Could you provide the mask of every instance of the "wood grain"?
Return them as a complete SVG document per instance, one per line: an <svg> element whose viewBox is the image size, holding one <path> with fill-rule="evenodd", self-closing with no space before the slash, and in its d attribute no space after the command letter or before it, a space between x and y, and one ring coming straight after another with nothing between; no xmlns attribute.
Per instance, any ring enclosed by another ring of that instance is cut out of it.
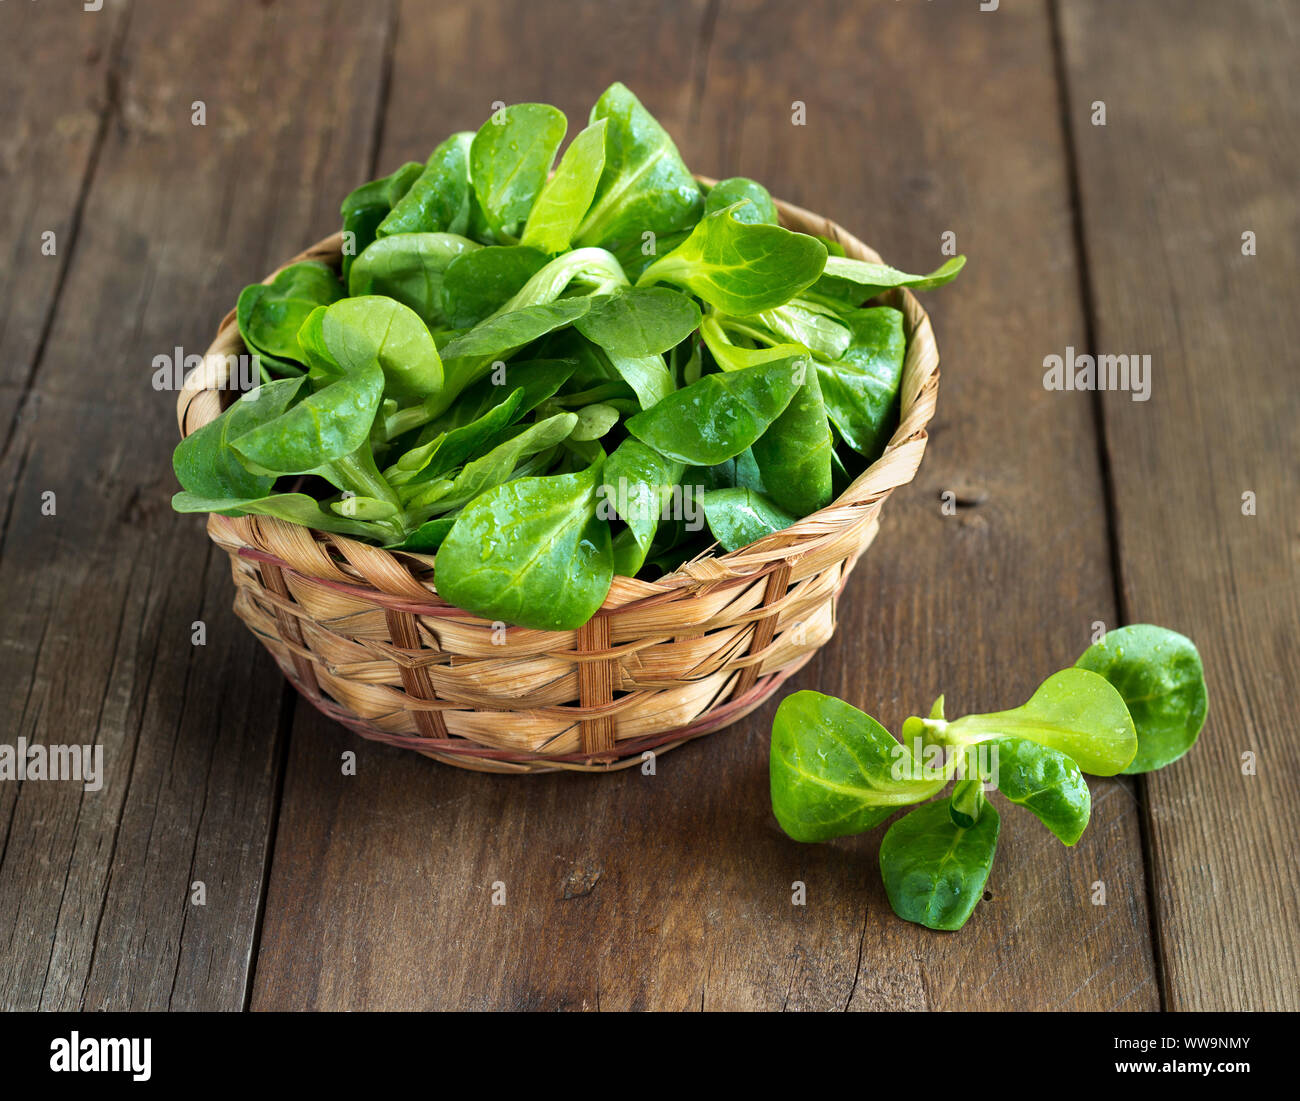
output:
<svg viewBox="0 0 1300 1101"><path fill-rule="evenodd" d="M40 395L31 389L77 240L87 184L97 160L112 99L123 21L120 5L95 14L74 12L51 5L7 4L0 8L0 35L27 64L0 66L0 94L10 118L0 138L0 236L8 244L7 262L0 267L0 473L3 524L0 539L0 573L8 583L0 624L6 658L0 664L0 699L5 700L4 738L11 746L30 731L27 715L34 697L48 692L49 669L40 669L38 660L48 626L44 605L50 600L50 578L31 577L13 567L14 556L23 554L14 529L39 512L40 501L28 495L19 506L15 492L32 456L32 424L40 413ZM5 870L24 863L29 877L49 851L48 839L34 853L22 850L22 838L12 843L21 787L17 781L0 785L0 883ZM30 947L9 922L0 937L6 949L0 956L0 989L6 991L4 1005L35 1004L40 989L20 989L22 971L30 962L21 953ZM53 233L54 255L43 255L46 233ZM0 905L12 914L17 900L11 893ZM38 941L49 955L49 928ZM38 789L32 785L28 804Z"/></svg>
<svg viewBox="0 0 1300 1101"><path fill-rule="evenodd" d="M555 101L576 121L610 80L624 79L673 133L696 171L761 177L775 193L838 219L910 271L940 262L939 236L950 228L974 262L956 286L930 297L945 363L938 425L917 482L889 501L882 531L846 592L837 636L792 685L842 694L894 726L945 688L954 709L985 709L1013 704L1087 645L1091 623L1116 617L1093 410L1042 392L1040 357L1084 336L1063 137L1046 10L1005 6L996 16L921 5L816 3L629 6L501 4L402 5L379 170L423 154L449 130L477 126L497 99ZM824 846L800 846L783 837L769 813L765 769L771 705L737 726L662 758L655 775L493 777L454 771L354 739L303 709L295 716L253 1008L953 1008L987 1007L1153 1008L1157 1005L1136 804L1127 781L1097 781L1093 824L1079 848L1066 852L1029 816L1008 812L990 899L958 937L906 926L890 914L875 864L878 835ZM942 515L941 492L984 503ZM1094 881L1107 883L1107 906L1090 904ZM793 101L806 104L807 126L791 126ZM346 752L357 754L357 776L343 774ZM796 882L806 885L806 905L792 905Z"/></svg>
<svg viewBox="0 0 1300 1101"><path fill-rule="evenodd" d="M43 349L70 257L74 254L86 187L101 147L114 86L114 67L125 22L120 5L92 14L59 11L55 5L7 4L0 8L0 33L14 55L31 64L0 66L0 102L5 104L6 121L0 136L0 237L5 243L5 263L0 264L0 492L6 505L26 454L13 446L19 417L35 415L29 401L32 376ZM47 74L43 80L31 80L33 71Z"/></svg>
<svg viewBox="0 0 1300 1101"><path fill-rule="evenodd" d="M1210 690L1210 716L1195 751L1145 782L1166 1000L1170 1009L1300 1009L1300 870L1294 851L1300 820L1294 780L1298 729L1291 698L1300 680L1300 530L1296 522L1300 479L1300 395L1296 375L1300 325L1294 305L1300 223L1298 207L1300 100L1294 43L1300 30L1294 6L1262 0L1223 5L1207 0L1178 4L1176 19L1157 6L1065 1L1062 22L1098 352L1151 355L1152 395L1146 403L1112 392L1101 400L1113 483L1125 613L1131 621L1167 624L1193 636L1201 650ZM1106 126L1092 126L1093 102L1106 102ZM1242 255L1244 231L1256 235L1257 256ZM1256 495L1257 514L1242 514L1246 492ZM1242 774L1246 752L1257 759L1257 774Z"/></svg>
<svg viewBox="0 0 1300 1101"><path fill-rule="evenodd" d="M244 1005L279 775L283 680L229 609L230 583L197 518L170 512L174 395L151 387L154 355L206 348L216 320L242 284L334 218L356 156L369 156L388 30L356 26L345 3L183 5L151 0L132 5L112 108L56 311L12 449L22 455L1 550L2 636L14 642L0 668L0 691L12 707L5 734L45 743L101 743L107 777L98 793L67 783L4 784L0 791L6 833L0 877L0 996L6 1008L239 1008ZM79 6L21 5L58 20L74 50L90 25ZM57 98L66 71L19 61L19 69ZM301 105L308 102L330 126L304 124ZM205 883L206 906L190 905L192 882ZM190 644L194 621L206 623L206 646ZM56 492L56 515L40 513L44 491ZM191 125L193 104L206 103L206 126ZM37 152L29 164L56 176L48 156ZM74 95L84 80L70 58ZM41 294L40 278L18 295ZM18 317L40 312L27 302Z"/></svg>

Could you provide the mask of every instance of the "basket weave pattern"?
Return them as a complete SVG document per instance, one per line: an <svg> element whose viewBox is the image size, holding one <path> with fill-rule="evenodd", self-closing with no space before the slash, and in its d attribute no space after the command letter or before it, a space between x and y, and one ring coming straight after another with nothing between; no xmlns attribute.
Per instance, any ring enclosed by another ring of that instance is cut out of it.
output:
<svg viewBox="0 0 1300 1101"><path fill-rule="evenodd" d="M655 582L616 577L602 609L578 631L552 632L492 624L440 600L433 585L433 556L387 550L268 517L209 516L208 535L231 556L237 614L262 641L297 690L325 714L363 735L463 767L495 772L602 771L636 764L647 750L660 752L727 725L759 706L832 635L837 601L849 573L876 534L882 505L893 489L912 480L921 460L938 387L938 353L927 314L904 289L879 299L902 310L907 341L899 425L884 453L831 505L735 553L702 556ZM223 321L203 365L188 378L178 400L178 422L184 435L217 417L232 395L225 357L245 353L232 310ZM809 211L778 201L782 225L837 240L851 257L879 263L878 255L839 226ZM288 262L319 259L338 267L343 239L338 232Z"/></svg>

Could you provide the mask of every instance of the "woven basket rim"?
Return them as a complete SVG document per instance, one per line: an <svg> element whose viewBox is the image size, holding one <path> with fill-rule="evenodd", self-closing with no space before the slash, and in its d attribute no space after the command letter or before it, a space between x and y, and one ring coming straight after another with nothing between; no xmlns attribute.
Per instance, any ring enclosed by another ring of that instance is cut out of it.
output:
<svg viewBox="0 0 1300 1101"><path fill-rule="evenodd" d="M912 293L900 287L871 300L902 311L907 346L899 424L882 453L833 502L788 527L732 552L714 553L716 544L672 573L651 581L616 576L598 617L677 600L727 583L746 584L830 542L850 542L855 527L872 521L872 509L887 499L894 489L911 481L920 464L937 400L939 357L928 315ZM479 623L484 620L441 599L432 582L434 555L392 550L270 517L209 514L208 531L215 542L243 556L258 559L393 608L421 615L463 617ZM223 318L200 366L188 374L177 399L177 419L182 438L218 417L231 393L226 357L246 353L233 307ZM840 244L850 257L881 263L880 255L833 220L774 197L781 224L801 232L819 234ZM261 281L268 284L289 265L311 259L339 267L343 235L340 229L275 268ZM695 178L708 187L717 181L699 174Z"/></svg>

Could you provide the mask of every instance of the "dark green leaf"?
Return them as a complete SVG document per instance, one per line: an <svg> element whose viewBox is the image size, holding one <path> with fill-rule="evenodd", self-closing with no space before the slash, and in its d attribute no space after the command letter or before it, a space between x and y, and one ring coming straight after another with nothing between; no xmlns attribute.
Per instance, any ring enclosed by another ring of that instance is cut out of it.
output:
<svg viewBox="0 0 1300 1101"><path fill-rule="evenodd" d="M803 516L827 506L832 498L832 438L816 370L806 371L804 383L784 411L753 444L752 451L763 481L774 503L795 517Z"/></svg>
<svg viewBox="0 0 1300 1101"><path fill-rule="evenodd" d="M898 399L903 370L906 345L901 312L890 307L878 307L851 311L845 317L852 333L852 343L837 363L816 363L822 395L829 417L846 443L859 453L873 460L882 452L897 423Z"/></svg>
<svg viewBox="0 0 1300 1101"><path fill-rule="evenodd" d="M593 107L591 121L607 120L604 169L593 200L574 237L575 246L602 245L613 248L624 243L640 248L647 233L659 240L692 226L699 218L705 201L669 136L629 89L619 82L610 86Z"/></svg>
<svg viewBox="0 0 1300 1101"><path fill-rule="evenodd" d="M992 866L1000 824L996 808L986 803L975 826L964 830L951 821L947 800L940 800L915 809L893 824L882 839L879 856L882 877L891 906L898 917L937 930L955 930L964 925L980 900Z"/></svg>
<svg viewBox="0 0 1300 1101"><path fill-rule="evenodd" d="M410 162L397 169L392 175L361 185L348 195L341 206L344 236L342 251L342 275L345 283L350 275L350 269L356 258L375 240L378 226L419 176L425 167L418 162Z"/></svg>
<svg viewBox="0 0 1300 1101"><path fill-rule="evenodd" d="M1132 717L1138 740L1137 754L1123 771L1132 775L1165 767L1185 754L1196 741L1207 715L1208 699L1200 655L1191 640L1179 633L1153 625L1139 624L1112 630L1080 657L1075 665L1100 674L1118 690Z"/></svg>
<svg viewBox="0 0 1300 1101"><path fill-rule="evenodd" d="M535 103L522 103L500 109L482 126L474 137L469 156L471 182L487 223L502 243L515 242L545 182L566 129L565 115L553 106Z"/></svg>
<svg viewBox="0 0 1300 1101"><path fill-rule="evenodd" d="M901 807L930 798L948 782L945 775L927 779L907 747L896 741L876 720L841 700L810 691L799 691L782 700L773 722L770 756L770 782L773 811L783 830L794 840L811 842L860 833L881 823Z"/></svg>
<svg viewBox="0 0 1300 1101"><path fill-rule="evenodd" d="M707 375L697 382L666 396L657 405L630 418L626 425L629 432L662 454L689 464L711 466L729 459L749 447L760 437L770 423L782 413L804 381L807 362L805 358L793 357L735 372Z"/></svg>
<svg viewBox="0 0 1300 1101"><path fill-rule="evenodd" d="M590 340L612 354L629 357L642 357L661 354L668 351L692 333L700 323L700 311L694 301L685 295L666 288L637 288L627 287L611 295L595 297L587 314L575 322L575 328Z"/></svg>
<svg viewBox="0 0 1300 1101"><path fill-rule="evenodd" d="M517 389L479 418L465 425L454 428L403 454L384 474L392 486L429 481L461 465L481 450L492 445L514 418L523 396L523 391Z"/></svg>
<svg viewBox="0 0 1300 1101"><path fill-rule="evenodd" d="M299 377L264 384L244 395L214 420L196 430L178 444L173 454L173 465L178 480L185 490L197 497L246 499L266 496L273 483L273 476L254 474L248 471L230 444L260 424L278 417L296 397L304 380Z"/></svg>
<svg viewBox="0 0 1300 1101"><path fill-rule="evenodd" d="M836 360L847 351L853 338L850 330L829 307L799 299L795 299L785 304L757 314L755 319L782 340L794 342L806 348L821 359Z"/></svg>
<svg viewBox="0 0 1300 1101"><path fill-rule="evenodd" d="M442 302L442 290L446 269L457 257L482 248L478 243L454 234L442 233L412 233L381 238L370 245L353 263L349 279L350 296L384 295L395 299L415 311L428 326L445 325Z"/></svg>
<svg viewBox="0 0 1300 1101"><path fill-rule="evenodd" d="M977 823L987 802L983 788L983 782L977 778L960 779L955 783L949 802L949 815L954 825L962 829L970 829Z"/></svg>
<svg viewBox="0 0 1300 1101"><path fill-rule="evenodd" d="M777 225L779 221L778 211L767 189L754 180L742 177L734 177L719 181L709 192L706 198L704 214L708 215L727 208L732 208L732 217L739 221L755 224L762 223Z"/></svg>
<svg viewBox="0 0 1300 1101"><path fill-rule="evenodd" d="M586 313L590 306L590 298L570 298L536 306L530 306L486 320L444 347L442 352L444 360L503 357L557 328L571 324Z"/></svg>
<svg viewBox="0 0 1300 1101"><path fill-rule="evenodd" d="M304 261L286 267L268 284L254 284L247 287L240 294L236 310L237 323L245 345L271 365L296 364L304 361L298 341L298 331L313 310L341 299L344 292L335 272L325 264L315 261Z"/></svg>
<svg viewBox="0 0 1300 1101"><path fill-rule="evenodd" d="M522 396L513 419L519 419L556 394L572 375L577 365L573 359L540 359L505 363L463 391L456 404L441 417L427 426L421 434L420 443L426 443L437 435L476 420L518 390Z"/></svg>
<svg viewBox="0 0 1300 1101"><path fill-rule="evenodd" d="M396 549L422 553L432 553L438 549L455 523L456 516L446 516L430 520L421 525L413 532Z"/></svg>
<svg viewBox="0 0 1300 1101"><path fill-rule="evenodd" d="M1011 802L1028 808L1068 847L1078 841L1089 821L1091 805L1090 791L1078 765L1063 753L1025 739L1005 738L994 741L997 750L996 787Z"/></svg>
<svg viewBox="0 0 1300 1101"><path fill-rule="evenodd" d="M618 517L626 522L631 535L621 546L616 546L615 563L616 573L633 577L644 562L660 523L664 508L682 478L684 465L661 455L633 438L620 444L605 463L598 516L606 521Z"/></svg>
<svg viewBox="0 0 1300 1101"><path fill-rule="evenodd" d="M467 386L484 376L496 361L504 361L524 346L554 330L571 324L590 308L589 298L571 298L524 308L487 319L441 349L447 376L444 391L432 409L432 415L441 414Z"/></svg>
<svg viewBox="0 0 1300 1101"><path fill-rule="evenodd" d="M795 523L797 518L783 511L760 494L748 488L731 488L706 491L700 498L710 530L726 551L736 550Z"/></svg>
<svg viewBox="0 0 1300 1101"><path fill-rule="evenodd" d="M709 467L689 467L683 479L684 484L697 487L700 492L716 489L745 488L766 496L767 491L750 447L733 458Z"/></svg>
<svg viewBox="0 0 1300 1101"><path fill-rule="evenodd" d="M466 131L452 135L439 145L404 193L393 200L391 212L377 225L377 237L411 233L449 233L463 236L467 234L470 213L469 150L473 136Z"/></svg>
<svg viewBox="0 0 1300 1101"><path fill-rule="evenodd" d="M606 599L614 571L608 524L596 517L598 469L591 468L571 474L513 480L481 494L464 509L439 549L435 567L435 582L439 593L449 601L481 617L544 630L573 630L584 624Z"/></svg>
<svg viewBox="0 0 1300 1101"><path fill-rule="evenodd" d="M543 254L534 249L521 246L491 246L463 254L449 264L443 277L442 292L442 312L448 325L458 328L470 328L491 315L514 296L547 261Z"/></svg>
<svg viewBox="0 0 1300 1101"><path fill-rule="evenodd" d="M366 443L383 391L384 375L373 359L368 366L356 370L308 396L273 419L266 421L231 442L242 457L261 471L277 474L307 473L350 454Z"/></svg>
<svg viewBox="0 0 1300 1101"><path fill-rule="evenodd" d="M690 229L685 229L670 234L642 239L627 240L612 247L611 251L629 280L635 282L650 264L660 255L666 255L674 250L690 236Z"/></svg>
<svg viewBox="0 0 1300 1101"><path fill-rule="evenodd" d="M443 384L443 367L434 341L426 325L414 311L393 299L382 296L363 296L345 299L326 308L304 326L303 336L314 357L324 354L344 373L363 371L376 361L382 371L387 395L399 399L423 398L441 391Z"/></svg>
<svg viewBox="0 0 1300 1101"><path fill-rule="evenodd" d="M534 423L522 428L493 447L485 454L467 463L454 478L439 503L438 512L461 506L489 488L505 482L515 475L516 468L523 460L549 449L569 437L578 419L574 414L564 413Z"/></svg>
<svg viewBox="0 0 1300 1101"><path fill-rule="evenodd" d="M827 259L825 247L815 238L767 224L746 224L733 219L726 209L703 218L686 241L645 269L638 281L639 287L664 280L683 286L724 313L745 317L781 305L817 280Z"/></svg>

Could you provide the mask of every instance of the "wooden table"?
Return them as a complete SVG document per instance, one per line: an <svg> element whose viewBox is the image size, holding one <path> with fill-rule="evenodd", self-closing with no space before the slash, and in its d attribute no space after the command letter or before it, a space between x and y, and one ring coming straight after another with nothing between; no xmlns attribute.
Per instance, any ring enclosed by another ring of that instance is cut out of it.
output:
<svg viewBox="0 0 1300 1101"><path fill-rule="evenodd" d="M1085 1008L1300 1008L1300 876L1294 692L1300 685L1300 439L1296 9L1280 0L1093 0L958 2L382 2L106 0L102 8L0 1L0 182L0 426L3 741L102 743L108 776L98 793L71 783L0 782L0 1004L13 1008ZM498 777L464 772L357 739L300 703L232 612L228 565L195 518L171 513L174 396L151 387L154 356L202 350L241 286L334 228L344 192L487 117L493 101L553 101L575 121L614 79L626 81L674 134L695 171L761 178L775 194L839 220L907 271L937 265L945 232L971 260L957 284L928 297L944 360L939 412L918 480L888 502L882 532L846 590L837 635L791 685L843 695L892 726L945 690L951 713L1009 706L1088 645L1095 624L1152 621L1181 629L1199 642L1211 690L1210 718L1194 753L1150 778L1093 781L1093 825L1068 851L1026 813L1007 813L988 898L962 933L936 934L893 918L874 867L879 833L822 847L789 843L772 820L765 790L771 704L732 728L662 758L657 775ZM1151 399L1044 390L1043 358L1069 349L1151 355Z"/></svg>

